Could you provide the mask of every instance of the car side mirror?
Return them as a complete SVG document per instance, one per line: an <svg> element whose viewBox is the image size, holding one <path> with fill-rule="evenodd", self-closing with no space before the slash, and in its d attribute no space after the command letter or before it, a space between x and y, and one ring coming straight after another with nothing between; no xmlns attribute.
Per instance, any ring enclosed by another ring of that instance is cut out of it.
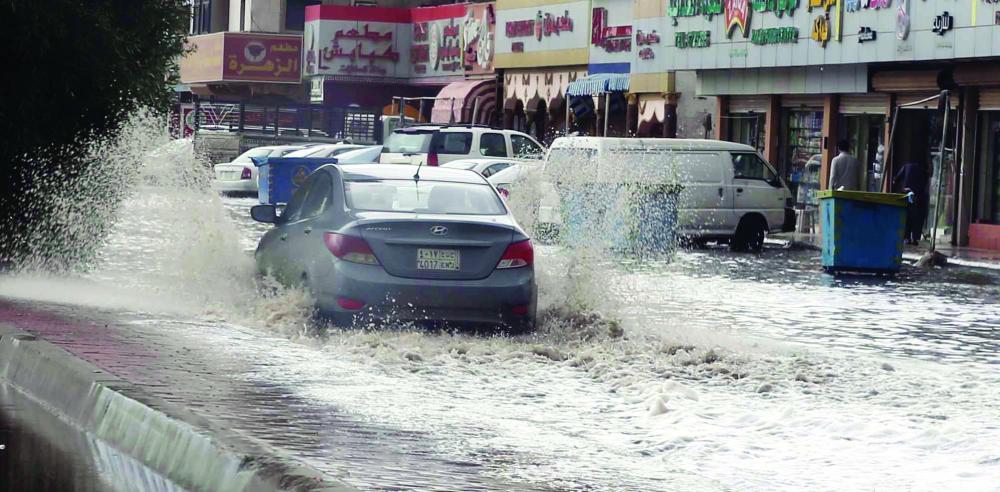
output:
<svg viewBox="0 0 1000 492"><path fill-rule="evenodd" d="M250 212L251 216L255 221L265 223L277 223L277 214L276 207L272 205L257 205L250 208Z"/></svg>

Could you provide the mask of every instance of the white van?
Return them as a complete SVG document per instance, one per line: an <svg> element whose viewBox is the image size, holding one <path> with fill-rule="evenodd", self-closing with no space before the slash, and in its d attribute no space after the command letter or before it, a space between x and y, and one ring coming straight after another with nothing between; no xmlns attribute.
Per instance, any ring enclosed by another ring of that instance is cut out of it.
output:
<svg viewBox="0 0 1000 492"><path fill-rule="evenodd" d="M793 200L790 192L773 169L751 146L715 140L578 137L560 137L553 142L546 156L544 173L551 179L581 179L585 182L645 182L682 185L678 208L678 236L698 241L710 239L728 241L736 250L759 249L767 232L790 231L794 228Z"/></svg>

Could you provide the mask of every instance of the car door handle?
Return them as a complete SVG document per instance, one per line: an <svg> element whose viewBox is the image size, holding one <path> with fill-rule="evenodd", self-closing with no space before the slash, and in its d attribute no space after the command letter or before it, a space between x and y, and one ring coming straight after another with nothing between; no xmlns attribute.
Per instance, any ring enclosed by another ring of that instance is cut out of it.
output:
<svg viewBox="0 0 1000 492"><path fill-rule="evenodd" d="M312 232L312 228L311 227L307 227L303 229L303 231L305 234L309 234Z"/></svg>
<svg viewBox="0 0 1000 492"><path fill-rule="evenodd" d="M742 193L744 191L743 188L738 188L736 189L737 193Z"/></svg>
<svg viewBox="0 0 1000 492"><path fill-rule="evenodd" d="M287 233L279 236L279 238L281 241L285 241L287 238Z"/></svg>

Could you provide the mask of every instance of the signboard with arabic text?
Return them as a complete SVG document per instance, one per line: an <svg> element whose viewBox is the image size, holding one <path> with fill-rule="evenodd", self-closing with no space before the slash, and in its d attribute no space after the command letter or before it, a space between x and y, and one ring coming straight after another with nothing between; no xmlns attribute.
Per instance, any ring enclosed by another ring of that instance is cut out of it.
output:
<svg viewBox="0 0 1000 492"><path fill-rule="evenodd" d="M182 83L242 82L300 83L302 75L302 38L297 35L286 35L255 33L234 33L227 32L190 37L187 45L193 50L180 60Z"/></svg>

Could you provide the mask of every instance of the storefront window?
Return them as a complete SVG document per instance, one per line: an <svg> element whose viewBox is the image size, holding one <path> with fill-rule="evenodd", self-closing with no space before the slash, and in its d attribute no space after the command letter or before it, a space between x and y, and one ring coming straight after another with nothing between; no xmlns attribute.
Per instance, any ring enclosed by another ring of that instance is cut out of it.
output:
<svg viewBox="0 0 1000 492"><path fill-rule="evenodd" d="M880 191L884 151L885 115L855 114L849 114L840 116L839 132L850 144L850 154L856 157L864 166L865 172L862 178L862 189L869 191Z"/></svg>
<svg viewBox="0 0 1000 492"><path fill-rule="evenodd" d="M781 144L781 150L779 160L782 174L791 191L801 204L812 204L814 195L813 191L818 187L819 169L822 159L822 111L808 110L787 111L782 123L782 134L786 137ZM803 187L804 193L798 193L800 186Z"/></svg>
<svg viewBox="0 0 1000 492"><path fill-rule="evenodd" d="M766 113L750 113L729 113L727 117L729 120L729 133L728 140L733 142L746 144L755 148L762 153L764 152L766 125Z"/></svg>

